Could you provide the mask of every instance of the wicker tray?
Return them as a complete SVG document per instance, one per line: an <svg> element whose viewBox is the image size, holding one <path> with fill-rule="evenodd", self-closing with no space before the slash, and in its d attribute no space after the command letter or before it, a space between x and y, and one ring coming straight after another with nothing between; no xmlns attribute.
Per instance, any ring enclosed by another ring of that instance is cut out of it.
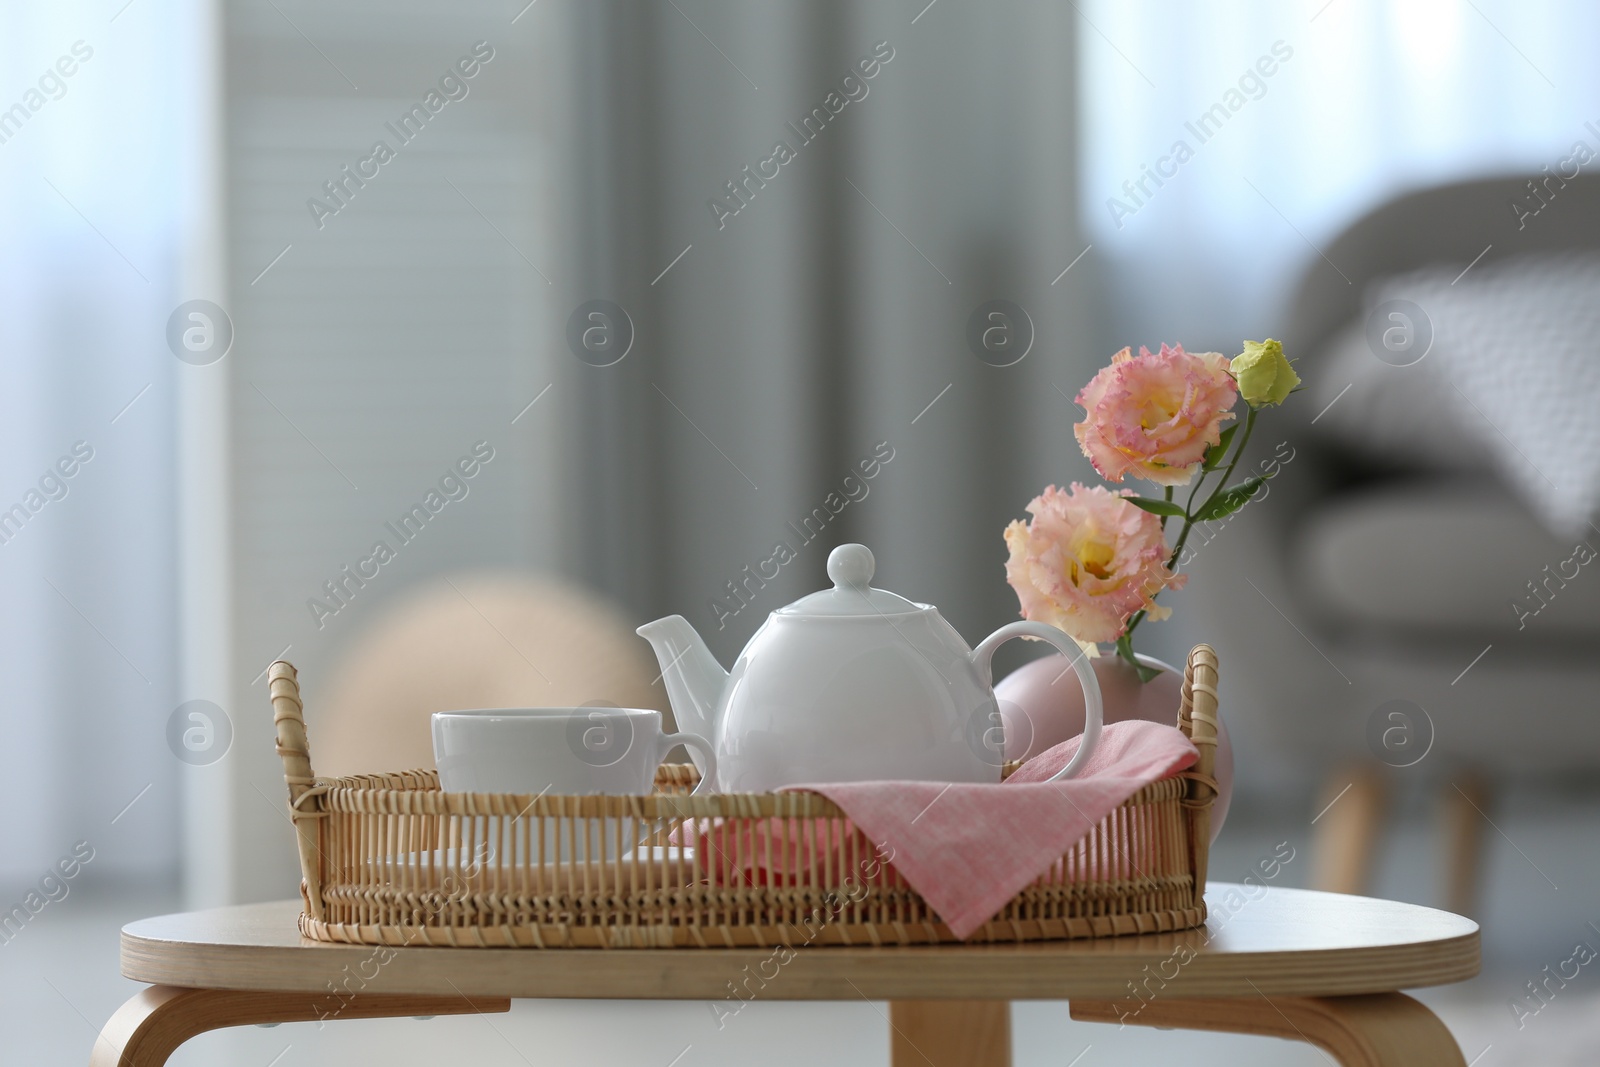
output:
<svg viewBox="0 0 1600 1067"><path fill-rule="evenodd" d="M301 931L315 940L363 944L562 948L624 948L937 943L957 940L937 915L836 805L810 793L688 795L698 778L692 765L663 765L651 797L444 794L433 770L320 779L313 776L295 668L280 660L269 669L271 701L303 873ZM1217 730L1216 655L1203 644L1189 654L1176 724L1199 746L1200 759L1193 769L1143 788L1102 820L1049 871L1020 892L967 942L1085 938L1181 929L1202 924Z"/></svg>

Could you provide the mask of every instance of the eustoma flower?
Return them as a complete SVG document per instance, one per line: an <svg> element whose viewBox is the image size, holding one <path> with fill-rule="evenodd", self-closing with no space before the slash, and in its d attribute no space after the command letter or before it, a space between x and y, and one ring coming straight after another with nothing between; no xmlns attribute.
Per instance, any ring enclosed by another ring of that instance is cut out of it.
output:
<svg viewBox="0 0 1600 1067"><path fill-rule="evenodd" d="M1103 478L1119 484L1128 473L1164 486L1187 485L1204 458L1207 448L1219 444L1223 422L1234 417L1230 411L1239 395L1226 358L1219 353L1189 354L1182 347L1163 344L1156 354L1142 347L1137 358L1125 347L1080 392L1075 401L1086 409L1086 418L1074 427L1081 448Z"/></svg>
<svg viewBox="0 0 1600 1067"><path fill-rule="evenodd" d="M1238 511L1260 492L1270 474L1256 475L1231 483L1261 410L1283 403L1301 382L1276 340L1244 342L1244 351L1230 361L1219 353L1189 354L1178 344L1134 355L1125 347L1076 396L1087 415L1074 429L1081 449L1104 478L1119 483L1128 473L1166 487L1160 498L1073 484L1067 493L1052 486L1029 504L1030 522L1012 522L1005 530L1008 581L1017 592L1024 617L1058 626L1094 656L1096 642L1115 642L1117 653L1146 681L1160 672L1139 663L1132 646L1133 631L1146 619L1164 619L1172 613L1154 600L1165 588L1181 589L1187 577L1174 573L1195 524L1218 521ZM1223 428L1241 395L1248 405L1242 422ZM1163 534L1167 519L1181 520L1175 544L1169 549ZM1175 500L1174 486L1191 486L1185 500Z"/></svg>
<svg viewBox="0 0 1600 1067"><path fill-rule="evenodd" d="M1151 619L1165 618L1171 611L1156 604L1153 597L1164 588L1180 588L1186 579L1167 569L1168 549L1163 536L1160 519L1129 502L1130 491L1113 492L1099 486L1088 488L1074 482L1068 492L1051 485L1028 505L1029 522L1013 521L1004 532L1008 548L1007 579L1019 596L1023 617L1058 626L1093 655L1095 643L1114 641L1123 635L1130 617L1141 610Z"/></svg>

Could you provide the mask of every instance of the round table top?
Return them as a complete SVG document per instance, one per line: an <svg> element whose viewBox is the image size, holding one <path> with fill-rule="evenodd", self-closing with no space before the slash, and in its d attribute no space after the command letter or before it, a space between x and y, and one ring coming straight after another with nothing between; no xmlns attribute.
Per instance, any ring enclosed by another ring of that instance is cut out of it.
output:
<svg viewBox="0 0 1600 1067"><path fill-rule="evenodd" d="M822 946L798 949L486 949L431 947L395 948L321 943L302 938L297 930L298 900L251 904L144 919L127 925L122 932L122 972L131 980L185 987L326 992L332 982L365 992L542 998L718 1000L743 981L764 1000L1113 999L1132 995L1130 981L1173 996L1338 995L1381 992L1462 981L1479 972L1479 927L1468 919L1438 910L1391 901L1302 890L1211 883L1206 894L1211 917L1206 927L1170 933L1055 942L893 947Z"/></svg>

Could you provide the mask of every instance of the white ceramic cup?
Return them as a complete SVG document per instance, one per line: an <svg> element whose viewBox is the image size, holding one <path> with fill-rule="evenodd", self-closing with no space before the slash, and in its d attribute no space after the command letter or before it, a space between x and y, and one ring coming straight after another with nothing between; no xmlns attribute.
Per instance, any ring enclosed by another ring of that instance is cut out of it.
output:
<svg viewBox="0 0 1600 1067"><path fill-rule="evenodd" d="M589 707L493 709L439 712L432 715L432 735L441 788L447 792L576 795L647 795L652 792L656 769L673 746L680 743L700 751L708 769L695 793L710 792L716 780L715 755L709 742L696 734L663 732L659 711L593 706Z"/></svg>

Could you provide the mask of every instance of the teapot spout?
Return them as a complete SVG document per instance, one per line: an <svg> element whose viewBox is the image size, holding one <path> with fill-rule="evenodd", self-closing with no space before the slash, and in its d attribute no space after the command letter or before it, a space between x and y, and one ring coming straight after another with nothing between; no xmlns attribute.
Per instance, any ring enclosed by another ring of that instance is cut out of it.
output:
<svg viewBox="0 0 1600 1067"><path fill-rule="evenodd" d="M700 735L715 745L718 713L728 674L715 659L698 633L681 615L671 615L643 625L636 632L650 642L662 669L661 675L679 730ZM703 775L707 770L699 753L691 749L690 754Z"/></svg>

